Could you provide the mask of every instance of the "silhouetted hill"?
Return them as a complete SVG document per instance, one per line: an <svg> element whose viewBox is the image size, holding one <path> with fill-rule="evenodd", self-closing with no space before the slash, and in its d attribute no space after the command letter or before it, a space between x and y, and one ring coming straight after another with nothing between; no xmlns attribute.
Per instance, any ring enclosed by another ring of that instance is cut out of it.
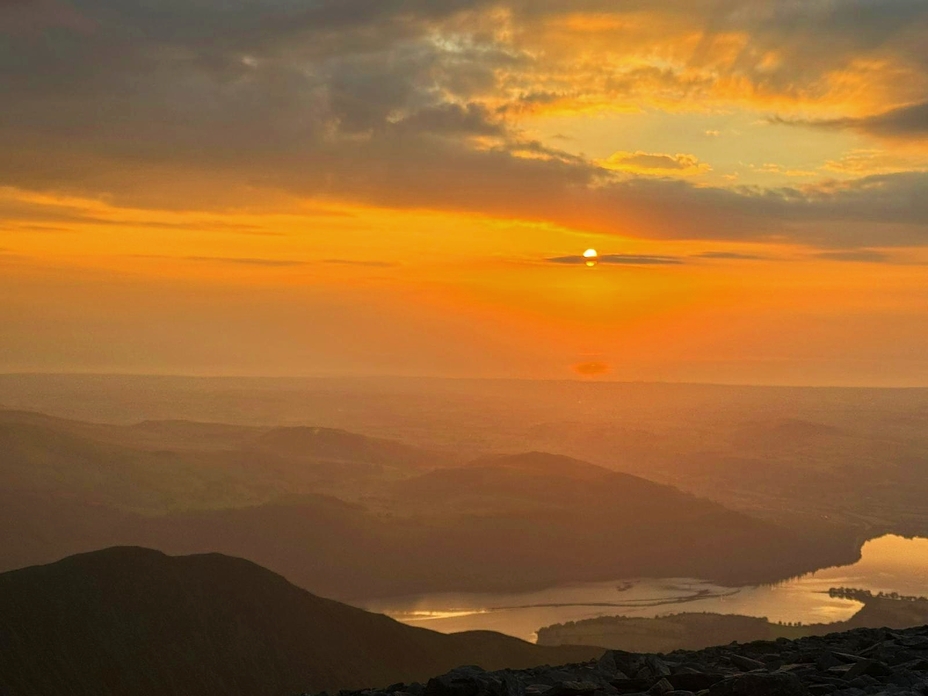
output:
<svg viewBox="0 0 928 696"><path fill-rule="evenodd" d="M482 632L445 635L401 624L388 618L314 596L265 569L244 560L214 554L177 558L142 548L114 548L0 575L0 692L24 696L106 696L110 694L226 696L282 696L306 690L337 689L424 679L462 664L480 664L488 669L515 668L597 657L603 651L593 648L544 648L498 634Z"/></svg>

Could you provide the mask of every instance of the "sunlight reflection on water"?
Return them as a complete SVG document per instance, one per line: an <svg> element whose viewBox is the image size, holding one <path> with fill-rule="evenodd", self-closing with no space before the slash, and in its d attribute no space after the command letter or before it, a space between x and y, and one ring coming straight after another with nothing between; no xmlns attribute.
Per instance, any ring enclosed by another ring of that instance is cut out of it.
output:
<svg viewBox="0 0 928 696"><path fill-rule="evenodd" d="M773 586L727 588L696 580L683 578L626 580L562 586L534 592L503 594L442 593L382 600L367 604L364 608L389 615L403 622L447 633L470 630L493 630L534 641L536 629L546 625L612 615L650 617L683 612L710 612L765 617L773 621L812 623L828 623L849 619L862 606L854 601L829 597L826 591L832 587L841 586L911 595L928 595L928 539L905 539L895 535L868 541L863 547L861 560L854 565L827 569Z"/></svg>

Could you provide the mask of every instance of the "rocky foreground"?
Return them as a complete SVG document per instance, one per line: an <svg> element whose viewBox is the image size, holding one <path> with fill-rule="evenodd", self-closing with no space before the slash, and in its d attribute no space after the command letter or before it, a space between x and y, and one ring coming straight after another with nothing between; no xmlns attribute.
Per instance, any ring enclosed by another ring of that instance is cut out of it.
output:
<svg viewBox="0 0 928 696"><path fill-rule="evenodd" d="M342 693L338 696L650 696L803 696L928 695L928 626L909 630L861 629L820 637L735 644L696 651L678 651L664 655L648 655L609 650L598 661L564 666L487 672L477 667L462 667L422 684L396 684L387 688Z"/></svg>

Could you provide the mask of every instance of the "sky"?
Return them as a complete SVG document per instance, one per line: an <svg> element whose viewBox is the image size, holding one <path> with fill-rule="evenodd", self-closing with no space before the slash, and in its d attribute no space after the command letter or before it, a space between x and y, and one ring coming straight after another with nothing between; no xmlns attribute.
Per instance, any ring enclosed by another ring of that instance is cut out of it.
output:
<svg viewBox="0 0 928 696"><path fill-rule="evenodd" d="M0 371L293 375L399 375L732 382L757 384L928 385L928 2L914 0L0 0ZM581 255L592 247L601 259L590 268Z"/></svg>

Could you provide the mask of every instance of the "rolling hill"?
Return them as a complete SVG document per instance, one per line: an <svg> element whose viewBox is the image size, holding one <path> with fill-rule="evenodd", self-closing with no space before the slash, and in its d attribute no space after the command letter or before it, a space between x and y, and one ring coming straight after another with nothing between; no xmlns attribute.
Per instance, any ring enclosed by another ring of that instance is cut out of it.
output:
<svg viewBox="0 0 928 696"><path fill-rule="evenodd" d="M316 593L342 600L364 601L374 598L435 591L513 591L575 582L640 577L694 577L734 584L774 581L829 565L850 563L857 559L861 541L834 527L787 529L657 483L567 457L538 452L481 458L461 467L400 443L318 428L275 428L235 430L235 426L165 422L126 426L97 426L28 415L0 413L0 498L10 499L0 512L0 571L55 560L70 554L116 545L141 545L177 554L218 552L249 559ZM203 447L178 446L195 440L202 433ZM155 448L159 432L167 449ZM228 435L228 449L218 447Z"/></svg>
<svg viewBox="0 0 928 696"><path fill-rule="evenodd" d="M299 427L262 428L178 421L151 421L129 426L82 423L21 411L0 411L0 488L36 495L62 496L149 515L188 510L223 509L260 504L296 494L329 494L353 498L375 489L381 481L395 481L445 463L442 456L393 441L367 437L334 429Z"/></svg>

